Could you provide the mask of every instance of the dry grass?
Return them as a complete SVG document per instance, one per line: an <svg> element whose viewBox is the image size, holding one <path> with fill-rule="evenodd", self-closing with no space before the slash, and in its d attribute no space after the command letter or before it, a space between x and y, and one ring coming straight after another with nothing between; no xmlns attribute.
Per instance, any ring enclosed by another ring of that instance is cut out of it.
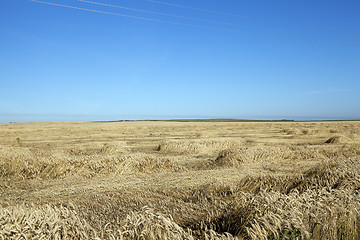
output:
<svg viewBox="0 0 360 240"><path fill-rule="evenodd" d="M226 239L360 239L360 161L359 122L277 123L210 123L127 122L121 123L56 123L0 124L0 239Z"/></svg>
<svg viewBox="0 0 360 240"><path fill-rule="evenodd" d="M325 141L325 143L351 143L352 141L349 137L343 136L336 136L332 137Z"/></svg>
<svg viewBox="0 0 360 240"><path fill-rule="evenodd" d="M104 175L143 172L147 173L165 171L178 171L186 168L180 166L169 158L149 154L137 153L119 154L113 155L117 152L111 148L107 147L98 153L92 153L81 151L60 151L32 151L26 148L12 147L2 147L0 150L1 159L0 166L0 177L10 180L27 179L39 178L42 179L53 179L74 176L85 178L89 178Z"/></svg>
<svg viewBox="0 0 360 240"><path fill-rule="evenodd" d="M240 147L244 145L244 141L240 139L198 139L194 140L179 140L165 141L159 144L157 148L158 151L165 153L189 154L208 154L210 155L219 152L220 150L227 149L236 148Z"/></svg>
<svg viewBox="0 0 360 240"><path fill-rule="evenodd" d="M76 212L66 207L60 206L60 207L45 205L47 206L29 206L21 205L19 206L13 206L0 209L0 222L1 226L0 233L0 238L5 239L92 239L96 236L91 226L90 226L83 220L78 217Z"/></svg>

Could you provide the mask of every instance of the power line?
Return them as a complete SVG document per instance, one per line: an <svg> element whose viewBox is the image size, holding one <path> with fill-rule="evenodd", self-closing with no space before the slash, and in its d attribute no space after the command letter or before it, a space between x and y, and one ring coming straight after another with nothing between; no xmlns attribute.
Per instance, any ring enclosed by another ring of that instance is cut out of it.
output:
<svg viewBox="0 0 360 240"><path fill-rule="evenodd" d="M213 28L199 25L189 24L172 21L163 20L159 19L143 17L125 14L115 13L111 12L92 9L73 6L71 5L67 5L50 2L38 0L28 0L30 1L43 4L55 6L59 7L63 7L73 9L85 11L98 13L116 16L126 17L129 18L141 20L171 24L196 28L219 31L236 33L252 35L260 36L264 36L281 39L289 39L289 38L264 34L255 33L232 30L220 28ZM358 45L344 44L329 42L327 42L328 44L337 45L347 46L358 47ZM295 38L296 40L301 41L309 42L309 40ZM294 41L294 38L290 38L293 39Z"/></svg>
<svg viewBox="0 0 360 240"><path fill-rule="evenodd" d="M257 27L237 24L232 23L203 19L183 16L165 13L146 10L142 9L125 7L126 6L108 4L99 2L84 0L75 0L75 1L93 4L103 6L116 8L133 11L147 13L164 16L184 19L194 21L224 25L243 28L269 31L270 32L286 34L293 35L301 37L311 37L321 39L323 39L339 41L360 42L360 40L352 39L341 38L329 37L320 36L312 34L296 33L298 32L289 31L277 30L266 28Z"/></svg>
<svg viewBox="0 0 360 240"><path fill-rule="evenodd" d="M146 13L171 17L179 18L189 20L204 22L211 23L220 24L225 25L242 27L247 28L252 28L252 26L248 26L236 24L229 23L225 22L209 20L197 18L190 17L178 15L171 14L159 12L152 11L135 8L131 8L123 6L103 3L91 1L83 0L73 0L75 1L88 3L98 5L104 6L111 7L128 10Z"/></svg>
<svg viewBox="0 0 360 240"><path fill-rule="evenodd" d="M228 12L219 11L193 7L190 6L171 3L161 1L153 0L145 0L145 1L157 4L165 5L180 8L188 9L209 13L230 16L244 18L254 20L267 22L280 24L285 25L300 27L312 29L316 30L327 31L340 32L344 33L344 32L356 34L359 34L360 32L344 30L341 29L325 28L314 26L307 25L303 24L299 24L281 21L263 18L254 17L236 14Z"/></svg>
<svg viewBox="0 0 360 240"><path fill-rule="evenodd" d="M73 6L71 5L67 5L50 2L38 0L28 0L30 1L53 6L69 8L79 10L98 13L110 15L112 15L124 17L136 19L148 21L165 23L178 25L191 27L204 29L231 32L244 33L248 34L252 34L253 33L246 32L236 31L218 28L212 28L198 25L182 23L178 22L164 20L152 18L143 17L125 14L115 13L111 12L92 9Z"/></svg>
<svg viewBox="0 0 360 240"><path fill-rule="evenodd" d="M205 9L201 8L197 8L183 5L171 3L159 1L151 0L145 0L145 1L153 3L165 5L175 7L184 8L199 11L210 13L212 13L222 15L233 16L238 17L251 19L256 20L269 21L273 21L271 20L247 16L235 14L227 12L223 12L219 11Z"/></svg>

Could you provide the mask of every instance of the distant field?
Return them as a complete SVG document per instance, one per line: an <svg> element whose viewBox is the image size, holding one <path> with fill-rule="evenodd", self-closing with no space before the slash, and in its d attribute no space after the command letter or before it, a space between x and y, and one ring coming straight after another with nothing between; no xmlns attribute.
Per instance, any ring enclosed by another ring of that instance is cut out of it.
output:
<svg viewBox="0 0 360 240"><path fill-rule="evenodd" d="M360 239L360 121L312 122L276 121L255 121L227 119L76 123L24 123L0 124L0 239Z"/></svg>
<svg viewBox="0 0 360 240"><path fill-rule="evenodd" d="M285 120L287 119L279 120L263 120L245 119L173 119L169 120L165 120L163 121L176 122L284 122L295 121L293 120Z"/></svg>

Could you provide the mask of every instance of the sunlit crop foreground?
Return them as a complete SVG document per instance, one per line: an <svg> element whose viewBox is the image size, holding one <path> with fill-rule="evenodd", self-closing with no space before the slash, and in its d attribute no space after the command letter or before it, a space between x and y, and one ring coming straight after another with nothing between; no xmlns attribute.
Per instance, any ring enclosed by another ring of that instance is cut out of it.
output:
<svg viewBox="0 0 360 240"><path fill-rule="evenodd" d="M30 123L0 124L0 239L360 239L360 121L347 122L177 122L123 122L101 123Z"/></svg>

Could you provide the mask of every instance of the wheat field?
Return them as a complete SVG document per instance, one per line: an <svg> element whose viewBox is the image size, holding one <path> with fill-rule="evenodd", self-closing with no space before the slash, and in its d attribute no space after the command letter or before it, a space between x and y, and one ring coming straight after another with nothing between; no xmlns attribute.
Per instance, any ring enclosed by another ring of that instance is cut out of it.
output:
<svg viewBox="0 0 360 240"><path fill-rule="evenodd" d="M185 122L137 121L132 122L62 123L18 123L0 124L0 239L215 239L360 239L360 121L317 122Z"/></svg>

